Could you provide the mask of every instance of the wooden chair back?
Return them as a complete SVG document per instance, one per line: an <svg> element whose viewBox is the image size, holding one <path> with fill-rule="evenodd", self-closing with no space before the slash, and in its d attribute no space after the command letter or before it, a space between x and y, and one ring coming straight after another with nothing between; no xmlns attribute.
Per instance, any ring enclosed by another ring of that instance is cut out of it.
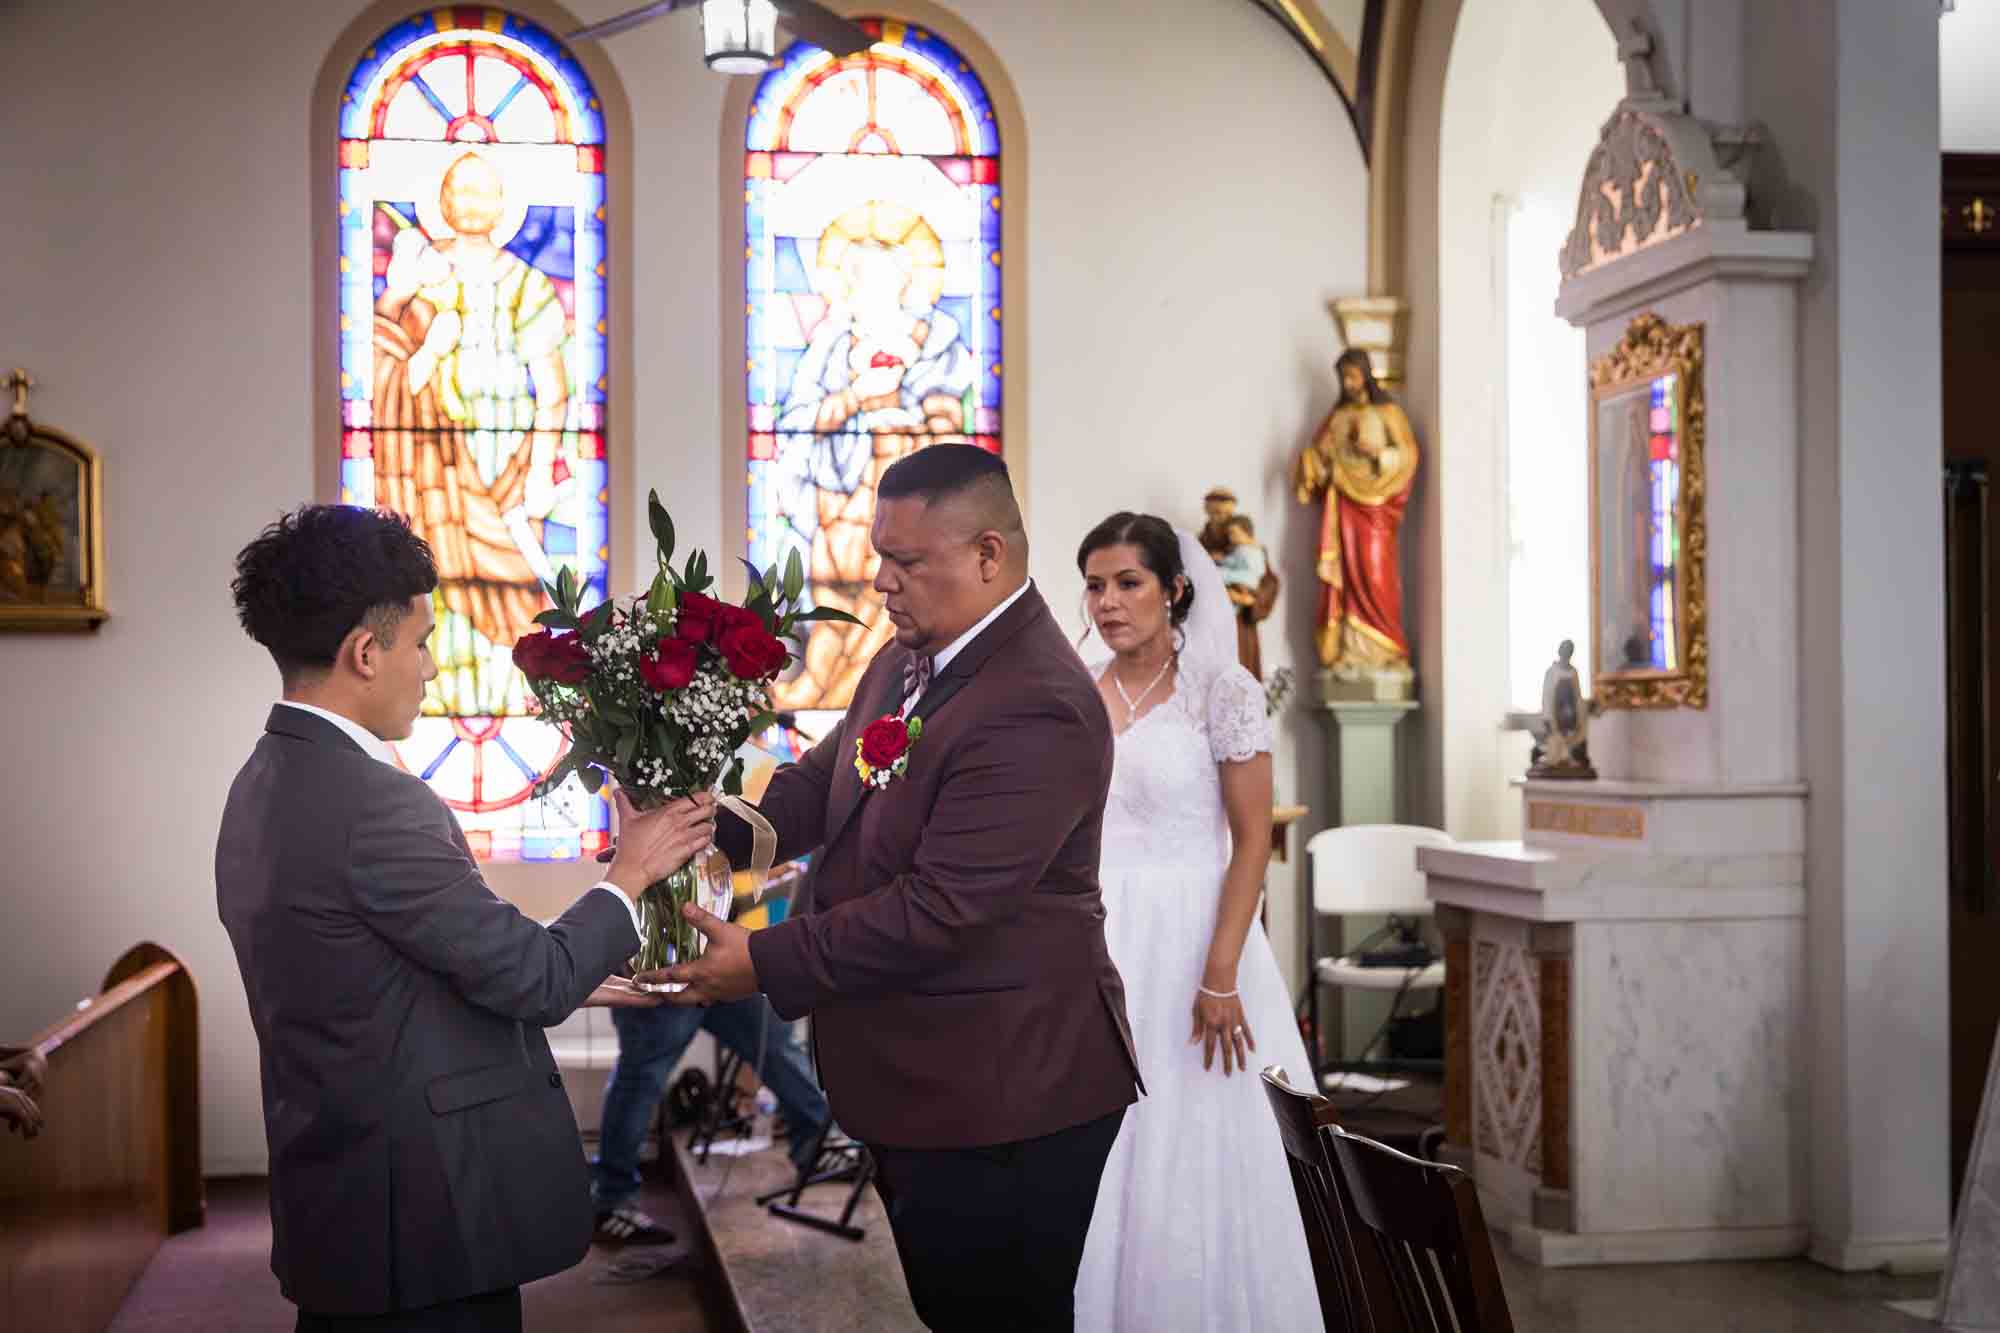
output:
<svg viewBox="0 0 2000 1333"><path fill-rule="evenodd" d="M1323 1131L1348 1210L1356 1254L1379 1261L1374 1266L1387 1277L1386 1292L1370 1286L1369 1313L1375 1333L1514 1333L1473 1180L1457 1168L1416 1159L1332 1125Z"/></svg>
<svg viewBox="0 0 2000 1333"><path fill-rule="evenodd" d="M1332 1108L1325 1098L1295 1090L1280 1067L1272 1066L1261 1075L1287 1156L1298 1207L1306 1235L1327 1333L1373 1333L1357 1271L1334 1166L1320 1128L1332 1122Z"/></svg>

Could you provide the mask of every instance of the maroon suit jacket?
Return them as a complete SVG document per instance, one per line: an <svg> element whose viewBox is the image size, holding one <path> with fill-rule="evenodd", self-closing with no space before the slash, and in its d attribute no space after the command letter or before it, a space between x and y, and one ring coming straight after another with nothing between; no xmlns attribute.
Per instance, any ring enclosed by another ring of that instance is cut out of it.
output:
<svg viewBox="0 0 2000 1333"><path fill-rule="evenodd" d="M759 808L777 829L781 861L818 851L810 891L798 914L749 937L759 984L782 1017L812 1014L821 1079L842 1129L873 1146L921 1149L979 1147L1038 1137L1098 1118L1133 1103L1138 1077L1119 975L1108 954L1098 872L1102 818L1114 758L1109 720L1095 686L1036 590L1031 588L937 675L914 710L925 722L905 775L879 790L865 788L854 767L857 740L868 723L900 708L906 651L891 643L870 665L840 726L797 763L774 774ZM732 816L719 821L718 841L739 863L749 856L749 830Z"/></svg>

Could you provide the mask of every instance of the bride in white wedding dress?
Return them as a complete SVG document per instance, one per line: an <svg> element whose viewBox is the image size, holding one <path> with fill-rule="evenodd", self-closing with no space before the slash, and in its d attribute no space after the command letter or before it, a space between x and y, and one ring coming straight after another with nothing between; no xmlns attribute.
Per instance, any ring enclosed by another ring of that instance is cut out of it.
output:
<svg viewBox="0 0 2000 1333"><path fill-rule="evenodd" d="M1090 621L1112 655L1093 666L1117 735L1115 764L1104 824L1101 872L1109 948L1124 980L1131 1028L1148 1096L1129 1110L1103 1175L1076 1289L1076 1328L1087 1333L1159 1333L1317 1330L1323 1327L1312 1267L1285 1156L1257 1069L1281 1063L1296 1087L1312 1087L1312 1073L1287 990L1257 913L1270 846L1272 797L1271 736L1261 685L1237 663L1234 617L1219 574L1196 540L1153 516L1122 513L1097 526L1078 549Z"/></svg>

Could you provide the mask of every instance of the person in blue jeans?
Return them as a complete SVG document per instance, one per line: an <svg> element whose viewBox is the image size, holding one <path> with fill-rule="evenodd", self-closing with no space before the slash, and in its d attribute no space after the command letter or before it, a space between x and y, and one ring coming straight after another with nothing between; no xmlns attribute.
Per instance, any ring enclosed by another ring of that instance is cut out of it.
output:
<svg viewBox="0 0 2000 1333"><path fill-rule="evenodd" d="M702 1027L750 1064L757 1063L761 1028L765 1050L758 1078L772 1091L784 1113L789 1131L789 1155L802 1174L811 1170L830 1112L803 1049L793 1036L791 1025L778 1017L762 994L703 1008L610 1008L610 1015L619 1040L619 1052L608 1084L600 1122L599 1152L593 1163L593 1197L597 1213L596 1238L614 1244L667 1244L674 1236L635 1205L640 1182L639 1152L661 1096L665 1079Z"/></svg>

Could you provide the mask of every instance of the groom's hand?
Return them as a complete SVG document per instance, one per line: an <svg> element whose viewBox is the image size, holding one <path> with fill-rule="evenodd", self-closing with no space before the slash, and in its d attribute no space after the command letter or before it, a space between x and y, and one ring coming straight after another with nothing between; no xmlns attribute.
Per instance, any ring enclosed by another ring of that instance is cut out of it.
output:
<svg viewBox="0 0 2000 1333"><path fill-rule="evenodd" d="M756 973L748 945L750 931L716 917L691 903L683 908L683 917L708 939L704 955L691 962L637 975L634 980L641 983L682 982L686 988L666 996L668 1004L705 1006L747 998L758 990Z"/></svg>

